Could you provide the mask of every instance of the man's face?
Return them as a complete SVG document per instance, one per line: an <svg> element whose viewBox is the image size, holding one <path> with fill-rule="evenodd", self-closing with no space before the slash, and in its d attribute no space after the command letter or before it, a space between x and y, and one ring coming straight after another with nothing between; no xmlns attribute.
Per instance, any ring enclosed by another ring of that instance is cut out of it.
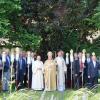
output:
<svg viewBox="0 0 100 100"><path fill-rule="evenodd" d="M95 61L96 61L96 56L92 56L92 60Z"/></svg>
<svg viewBox="0 0 100 100"><path fill-rule="evenodd" d="M21 58L23 55L21 51L19 55Z"/></svg>
<svg viewBox="0 0 100 100"><path fill-rule="evenodd" d="M82 55L81 51L78 55L78 56L81 60L82 57Z"/></svg>
<svg viewBox="0 0 100 100"><path fill-rule="evenodd" d="M23 52L22 55L24 57L26 57L26 52Z"/></svg>
<svg viewBox="0 0 100 100"><path fill-rule="evenodd" d="M59 58L60 57L62 56L62 52L60 50L58 53Z"/></svg>
<svg viewBox="0 0 100 100"><path fill-rule="evenodd" d="M40 61L41 59L41 57L39 56L37 56L37 60Z"/></svg>
<svg viewBox="0 0 100 100"><path fill-rule="evenodd" d="M86 56L87 56L88 59L90 56L89 52Z"/></svg>
<svg viewBox="0 0 100 100"><path fill-rule="evenodd" d="M74 54L75 59L79 58L78 57L77 53Z"/></svg>

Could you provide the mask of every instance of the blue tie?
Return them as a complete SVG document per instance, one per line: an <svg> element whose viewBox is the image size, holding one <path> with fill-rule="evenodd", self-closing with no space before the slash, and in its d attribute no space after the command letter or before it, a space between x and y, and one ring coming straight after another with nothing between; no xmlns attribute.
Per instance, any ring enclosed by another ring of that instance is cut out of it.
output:
<svg viewBox="0 0 100 100"><path fill-rule="evenodd" d="M7 59L10 67L10 60L8 56L7 57Z"/></svg>

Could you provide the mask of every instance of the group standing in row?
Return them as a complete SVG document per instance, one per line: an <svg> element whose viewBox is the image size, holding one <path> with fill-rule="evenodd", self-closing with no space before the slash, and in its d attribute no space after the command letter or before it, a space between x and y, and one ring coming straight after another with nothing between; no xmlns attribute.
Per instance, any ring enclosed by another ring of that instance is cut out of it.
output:
<svg viewBox="0 0 100 100"><path fill-rule="evenodd" d="M13 52L12 51L10 55L7 51L3 51L3 52L0 57L0 82L2 85L2 89L3 91L7 91L9 88L9 82L12 81L13 81L13 77L14 75L15 85L16 89L18 89L26 87L30 88L34 90L38 90L53 91L57 90L59 91L63 91L70 85L71 89L73 87L78 89L79 88L83 87L85 84L89 83L91 87L92 86L98 83L98 82L100 63L97 61L96 56L94 52L90 57L90 54L86 54L85 52L73 53L73 50L70 51L70 54L66 53L66 59L64 59L64 53L62 50L58 51L57 56L58 57L53 58L53 54L51 51L47 53L47 60L44 62L41 61L41 57L40 55L36 55L35 57L35 53L29 51L27 52L23 51L19 51L19 49L17 48L15 53Z"/></svg>

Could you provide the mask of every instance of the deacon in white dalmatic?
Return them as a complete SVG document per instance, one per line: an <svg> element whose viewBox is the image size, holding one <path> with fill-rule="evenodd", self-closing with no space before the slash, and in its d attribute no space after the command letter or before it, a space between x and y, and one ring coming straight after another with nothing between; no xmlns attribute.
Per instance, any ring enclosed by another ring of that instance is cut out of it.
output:
<svg viewBox="0 0 100 100"><path fill-rule="evenodd" d="M62 51L59 51L58 53L58 57L55 58L57 59L55 59L57 63L57 87L58 91L64 91L65 89L65 74L67 70L66 63L65 65L65 60L64 60Z"/></svg>
<svg viewBox="0 0 100 100"><path fill-rule="evenodd" d="M39 56L37 56L37 60L35 62L34 60L34 65L32 65L32 89L35 90L43 90L44 87L43 82L43 62L41 61L41 57Z"/></svg>

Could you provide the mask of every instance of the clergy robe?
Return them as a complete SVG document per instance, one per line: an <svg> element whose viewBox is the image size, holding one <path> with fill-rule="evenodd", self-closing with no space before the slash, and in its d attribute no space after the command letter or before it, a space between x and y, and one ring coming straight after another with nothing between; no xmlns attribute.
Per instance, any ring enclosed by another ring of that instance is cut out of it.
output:
<svg viewBox="0 0 100 100"><path fill-rule="evenodd" d="M43 85L43 62L41 61L36 60L35 62L34 60L34 65L32 67L32 89L37 90L43 90L44 86Z"/></svg>
<svg viewBox="0 0 100 100"><path fill-rule="evenodd" d="M54 60L46 60L44 64L44 71L45 85L45 90L48 91L52 91L56 90L56 64Z"/></svg>
<svg viewBox="0 0 100 100"><path fill-rule="evenodd" d="M55 59L57 63L57 87L58 91L64 91L65 89L65 73L67 70L66 64L65 63L65 59L64 61L63 57L58 57Z"/></svg>

